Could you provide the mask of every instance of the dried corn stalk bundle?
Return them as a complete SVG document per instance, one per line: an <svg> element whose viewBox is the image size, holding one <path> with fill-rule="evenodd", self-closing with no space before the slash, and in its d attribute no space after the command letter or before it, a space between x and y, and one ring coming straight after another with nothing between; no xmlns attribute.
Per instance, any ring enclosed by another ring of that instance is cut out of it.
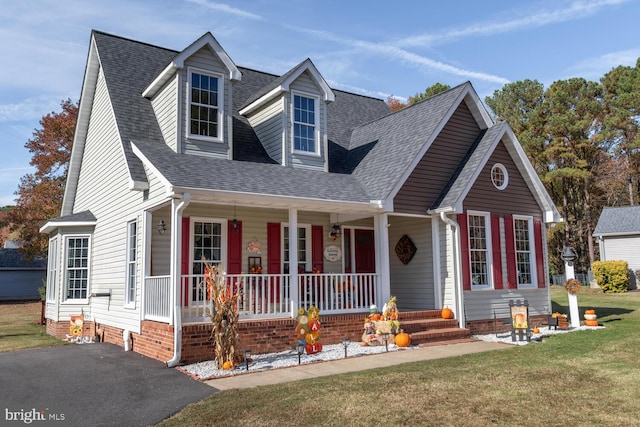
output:
<svg viewBox="0 0 640 427"><path fill-rule="evenodd" d="M214 356L219 368L227 369L235 365L235 351L239 341L238 326L238 314L237 309L240 296L239 287L227 278L221 265L213 266L207 260L203 260L205 264L205 281L207 300L213 302L213 314L208 307L206 313L214 325L211 336L214 343Z"/></svg>

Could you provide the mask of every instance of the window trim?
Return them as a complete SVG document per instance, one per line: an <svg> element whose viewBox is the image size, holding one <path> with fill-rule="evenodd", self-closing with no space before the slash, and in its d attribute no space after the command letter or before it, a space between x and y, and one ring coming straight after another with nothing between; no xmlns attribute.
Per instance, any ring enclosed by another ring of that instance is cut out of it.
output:
<svg viewBox="0 0 640 427"><path fill-rule="evenodd" d="M493 290L495 281L493 275L493 255L491 221L491 213L483 211L467 211L467 219L468 229L466 238L468 238L469 276L472 291ZM471 241L471 224L470 217L473 216L479 216L484 218L485 236L485 247L486 259L485 257L487 282L486 284L475 284L472 275L473 264L471 255L473 251Z"/></svg>
<svg viewBox="0 0 640 427"><path fill-rule="evenodd" d="M311 271L312 266L313 262L312 257L312 228L311 224L303 223L298 223L298 229L305 229L306 235L306 240L305 251L306 261L304 271ZM286 259L285 255L286 253L285 238L289 239L288 238L288 234L284 230L289 227L289 222L284 222L286 223L281 223L281 270L284 274L285 270ZM298 261L298 269L300 266L300 261ZM300 247L298 245L298 251L300 251ZM288 274L292 274L291 273L290 269Z"/></svg>
<svg viewBox="0 0 640 427"><path fill-rule="evenodd" d="M516 283L518 289L537 289L537 270L535 244L535 240L533 218L532 216L520 215L513 215L513 239L516 274ZM517 220L522 220L527 221L528 226L529 248L528 252L529 254L529 265L531 277L531 283L520 283L518 265L518 253L523 251L518 251L516 240L517 236L516 229L516 224Z"/></svg>
<svg viewBox="0 0 640 427"><path fill-rule="evenodd" d="M127 221L125 263L125 284L124 307L135 309L136 305L138 273L139 245L138 243L139 233L139 229L137 220ZM130 258L132 246L132 240L131 227L135 225L135 232L134 239L135 247L133 247L134 254L134 258L132 261ZM131 280L130 270L129 270L132 264L134 269L133 283ZM133 291L134 295L133 299L130 298L131 289Z"/></svg>
<svg viewBox="0 0 640 427"><path fill-rule="evenodd" d="M291 152L298 155L320 157L320 96L306 92L296 90L292 90L291 93L290 105L291 123ZM295 123L301 123L307 125L306 123L295 121L295 97L297 96L312 99L314 102L314 151L297 150L295 147Z"/></svg>
<svg viewBox="0 0 640 427"><path fill-rule="evenodd" d="M224 143L224 91L224 75L219 73L214 72L195 67L187 67L187 78L186 87L187 93L186 122L187 138L211 142ZM191 87L192 75L193 73L216 78L218 79L218 121L217 125L218 129L218 137L212 137L191 133L191 114L192 96Z"/></svg>
<svg viewBox="0 0 640 427"><path fill-rule="evenodd" d="M228 221L226 218L204 217L190 217L189 230L189 275L193 275L193 266L195 261L194 256L194 246L195 242L194 238L195 232L195 223L200 222L219 223L221 226L220 257L220 265L221 263L225 272L226 272L228 260L227 256L228 240ZM188 301L190 306L200 305L201 301L194 301L192 289L190 287L188 294Z"/></svg>
<svg viewBox="0 0 640 427"><path fill-rule="evenodd" d="M64 236L64 257L63 276L64 280L63 285L63 292L61 298L63 304L88 304L89 300L91 285L91 262L92 242L92 238L91 234L70 234ZM83 239L87 238L87 247L88 251L87 256L87 281L86 298L68 298L68 255L68 243L70 239Z"/></svg>
<svg viewBox="0 0 640 427"><path fill-rule="evenodd" d="M58 261L59 258L58 235L49 239L48 254L47 276L46 291L46 302L56 302L56 291L59 268Z"/></svg>
<svg viewBox="0 0 640 427"><path fill-rule="evenodd" d="M502 191L506 189L508 185L509 181L509 176L507 168L501 163L496 163L491 167L490 175L491 181L495 188ZM503 183L500 185L497 184L494 177L494 171L499 170L503 176Z"/></svg>

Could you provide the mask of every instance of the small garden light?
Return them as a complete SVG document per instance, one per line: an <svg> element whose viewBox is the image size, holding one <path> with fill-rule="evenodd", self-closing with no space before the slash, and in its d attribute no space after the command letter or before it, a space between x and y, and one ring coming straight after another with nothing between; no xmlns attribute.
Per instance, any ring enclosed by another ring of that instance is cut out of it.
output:
<svg viewBox="0 0 640 427"><path fill-rule="evenodd" d="M251 353L249 349L245 349L244 352L244 358L247 372L249 369L249 360Z"/></svg>
<svg viewBox="0 0 640 427"><path fill-rule="evenodd" d="M389 334L388 332L384 332L380 335L382 335L383 342L384 342L387 353L389 351L388 348Z"/></svg>
<svg viewBox="0 0 640 427"><path fill-rule="evenodd" d="M305 345L306 344L298 342L297 346L298 362L299 366L301 363L301 355L304 353Z"/></svg>
<svg viewBox="0 0 640 427"><path fill-rule="evenodd" d="M343 338L342 343L344 347L345 354L345 358L347 358L347 350L350 343L350 339L348 337L344 337L346 338Z"/></svg>

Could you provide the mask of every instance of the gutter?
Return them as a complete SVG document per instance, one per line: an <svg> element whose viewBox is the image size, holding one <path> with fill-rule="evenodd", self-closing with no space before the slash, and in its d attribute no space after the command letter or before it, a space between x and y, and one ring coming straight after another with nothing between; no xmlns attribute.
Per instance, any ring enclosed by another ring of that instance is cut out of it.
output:
<svg viewBox="0 0 640 427"><path fill-rule="evenodd" d="M175 367L179 362L181 358L182 325L181 322L181 285L179 267L181 263L181 239L182 229L181 224L182 214L190 202L190 193L187 192L182 195L182 199L179 204L172 209L171 250L171 276L174 280L173 299L174 307L173 311L174 321L174 354L172 359L166 362L168 368ZM173 205L176 201L174 198Z"/></svg>
<svg viewBox="0 0 640 427"><path fill-rule="evenodd" d="M456 286L454 286L455 296L457 308L457 315L460 328L464 328L466 322L464 313L463 302L462 281L461 273L462 269L461 264L461 255L460 253L461 249L460 238L461 240L459 224L447 217L445 212L440 212L440 219L446 224L452 227L455 235L454 240L454 279Z"/></svg>

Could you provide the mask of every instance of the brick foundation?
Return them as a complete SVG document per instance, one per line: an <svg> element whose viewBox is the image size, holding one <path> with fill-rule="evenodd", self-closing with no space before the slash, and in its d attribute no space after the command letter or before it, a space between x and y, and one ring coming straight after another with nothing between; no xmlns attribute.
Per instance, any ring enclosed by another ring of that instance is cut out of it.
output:
<svg viewBox="0 0 640 427"><path fill-rule="evenodd" d="M492 334L498 332L507 332L511 330L510 323L504 323L509 321L508 317L503 319L490 319L467 321L466 326L471 332L471 334ZM534 316L530 316L529 321L531 328L547 325L547 315L538 315Z"/></svg>

